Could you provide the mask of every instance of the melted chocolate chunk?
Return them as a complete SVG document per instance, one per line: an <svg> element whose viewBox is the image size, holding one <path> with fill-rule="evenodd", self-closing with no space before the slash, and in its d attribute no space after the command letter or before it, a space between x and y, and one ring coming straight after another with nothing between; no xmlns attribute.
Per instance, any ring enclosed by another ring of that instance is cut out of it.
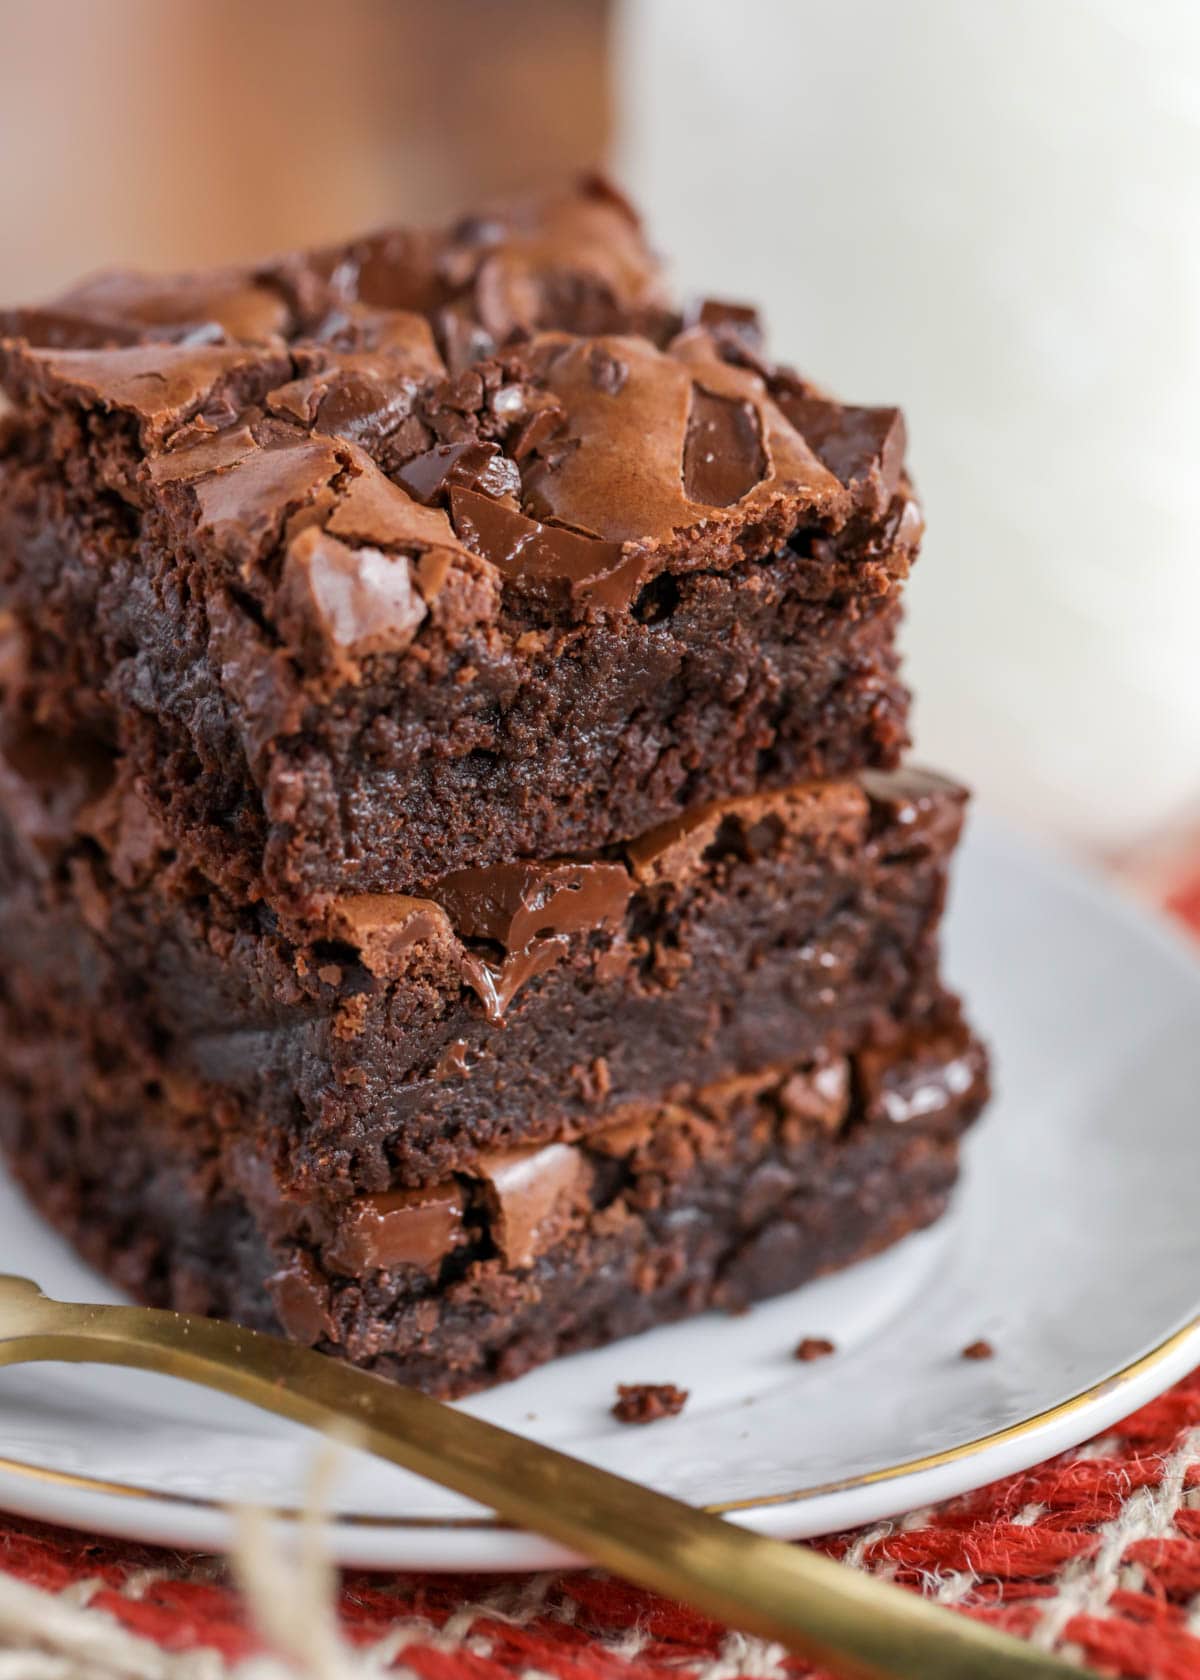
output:
<svg viewBox="0 0 1200 1680"><path fill-rule="evenodd" d="M300 1251L289 1264L266 1279L265 1288L273 1303L281 1326L287 1335L304 1346L312 1346L330 1336L333 1331L330 1288L309 1255Z"/></svg>
<svg viewBox="0 0 1200 1680"><path fill-rule="evenodd" d="M926 845L936 847L951 843L961 827L967 794L964 788L941 776L912 766L906 766L889 772L863 771L858 780L871 802L873 826L890 831L901 830L906 844L915 847Z"/></svg>
<svg viewBox="0 0 1200 1680"><path fill-rule="evenodd" d="M346 252L334 271L337 285L362 303L389 310L421 311L434 306L440 299L441 289L432 268L434 261L434 241L426 233L399 229L386 231L358 241Z"/></svg>
<svg viewBox="0 0 1200 1680"><path fill-rule="evenodd" d="M461 969L463 979L476 993L483 1004L487 1019L494 1024L501 1021L511 1001L525 985L566 958L569 950L569 940L561 935L539 939L530 948L510 954L500 966L469 950L463 954Z"/></svg>
<svg viewBox="0 0 1200 1680"><path fill-rule="evenodd" d="M457 534L464 543L511 579L530 578L565 583L572 592L601 607L624 608L631 602L645 573L645 556L625 554L622 544L602 541L562 527L540 523L471 490L452 488L450 493L452 517Z"/></svg>
<svg viewBox="0 0 1200 1680"><path fill-rule="evenodd" d="M527 949L535 940L590 929L616 928L621 922L634 886L626 869L619 864L582 862L542 863L524 861L456 872L440 881L433 891L463 938L491 940L514 954Z"/></svg>
<svg viewBox="0 0 1200 1680"><path fill-rule="evenodd" d="M683 456L683 481L685 493L692 501L718 507L729 506L741 500L766 476L766 465L757 413L749 402L720 396L694 385Z"/></svg>
<svg viewBox="0 0 1200 1680"><path fill-rule="evenodd" d="M324 1252L332 1263L354 1277L372 1269L388 1270L404 1264L436 1273L445 1257L465 1239L463 1193L454 1185L423 1190L401 1191L361 1198L350 1207Z"/></svg>
<svg viewBox="0 0 1200 1680"><path fill-rule="evenodd" d="M635 882L624 865L603 862L517 863L455 872L431 888L438 901L386 894L337 899L325 919L329 935L355 946L367 970L382 977L401 971L414 945L454 942L464 981L478 993L490 1020L498 1021L520 988L567 956L572 935L596 932L620 935ZM465 948L459 941L479 941L502 948L502 960Z"/></svg>
<svg viewBox="0 0 1200 1680"><path fill-rule="evenodd" d="M903 467L907 431L899 409L844 406L824 398L780 389L776 396L784 412L830 470L876 514L888 506L899 488Z"/></svg>
<svg viewBox="0 0 1200 1680"><path fill-rule="evenodd" d="M496 443L469 440L452 444L442 444L408 461L397 473L398 480L420 502L430 504L439 501L452 485L496 499L517 497L521 488L520 475L515 463L502 455Z"/></svg>
<svg viewBox="0 0 1200 1680"><path fill-rule="evenodd" d="M561 1239L573 1214L585 1205L589 1178L588 1160L579 1149L567 1144L552 1144L544 1147L520 1149L480 1157L477 1170L484 1180L490 1234L507 1267L518 1269L531 1266L539 1255Z"/></svg>
<svg viewBox="0 0 1200 1680"><path fill-rule="evenodd" d="M372 974L384 978L403 972L414 946L426 944L449 944L453 938L452 929L444 911L431 901L397 894L372 894L344 897L333 904L328 913L329 936L345 941L357 950L364 967Z"/></svg>
<svg viewBox="0 0 1200 1680"><path fill-rule="evenodd" d="M271 393L267 401L274 412L286 414L319 431L356 441L379 440L391 432L411 413L412 387L408 380L398 381L385 371L351 368L316 374L292 382Z"/></svg>
<svg viewBox="0 0 1200 1680"><path fill-rule="evenodd" d="M540 864L521 862L461 871L443 879L433 890L462 938L489 941L502 947L506 955L499 965L473 953L466 953L463 965L464 978L478 993L491 1020L499 1020L519 988L566 956L571 933L619 929L634 886L627 870L620 865L603 863Z"/></svg>

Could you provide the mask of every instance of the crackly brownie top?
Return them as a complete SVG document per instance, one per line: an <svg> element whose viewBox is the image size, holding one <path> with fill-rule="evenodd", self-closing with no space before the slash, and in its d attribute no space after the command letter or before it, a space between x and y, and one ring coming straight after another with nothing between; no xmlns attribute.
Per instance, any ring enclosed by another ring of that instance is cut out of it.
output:
<svg viewBox="0 0 1200 1680"><path fill-rule="evenodd" d="M163 276L130 271L105 272L82 282L44 306L0 311L0 330L50 348L83 349L151 342L296 342L328 330L332 316L413 313L434 321L452 372L492 351L516 332L559 327L586 334L642 329L670 313L659 263L646 244L636 212L613 186L593 175L562 196L513 200L437 230L393 229L252 266Z"/></svg>
<svg viewBox="0 0 1200 1680"><path fill-rule="evenodd" d="M488 620L505 590L548 596L581 612L627 610L647 581L666 567L726 566L776 550L797 528L829 536L853 521L882 529L861 546L867 587L889 587L888 548L915 544L920 520L903 479L904 429L898 410L842 406L766 360L753 310L709 301L687 312L673 308L634 211L609 185L588 178L569 194L465 218L442 232L397 230L250 268L161 278L118 272L84 282L45 307L0 313L0 381L49 450L83 452L101 485L141 512L151 535L222 561L294 645L305 644L335 683L352 679L366 657L407 648L451 581L456 617Z"/></svg>

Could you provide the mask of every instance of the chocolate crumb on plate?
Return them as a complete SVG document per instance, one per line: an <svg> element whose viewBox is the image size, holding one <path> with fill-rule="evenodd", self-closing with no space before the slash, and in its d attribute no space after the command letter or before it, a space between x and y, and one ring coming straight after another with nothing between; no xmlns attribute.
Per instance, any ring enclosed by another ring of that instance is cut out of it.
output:
<svg viewBox="0 0 1200 1680"><path fill-rule="evenodd" d="M990 1342L982 1338L971 1342L962 1349L960 1357L967 1360L985 1360L994 1357L995 1350Z"/></svg>
<svg viewBox="0 0 1200 1680"><path fill-rule="evenodd" d="M689 1392L672 1384L643 1384L617 1385L618 1398L612 1408L612 1415L622 1422L630 1424L645 1424L665 1417L679 1415L689 1398Z"/></svg>
<svg viewBox="0 0 1200 1680"><path fill-rule="evenodd" d="M801 1362L812 1362L836 1353L836 1344L827 1338L817 1337L804 1337L794 1349L794 1357Z"/></svg>

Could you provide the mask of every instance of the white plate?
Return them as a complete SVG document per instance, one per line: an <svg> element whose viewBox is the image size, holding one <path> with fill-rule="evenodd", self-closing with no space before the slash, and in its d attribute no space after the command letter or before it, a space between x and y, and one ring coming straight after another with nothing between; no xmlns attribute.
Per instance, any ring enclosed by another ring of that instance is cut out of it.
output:
<svg viewBox="0 0 1200 1680"><path fill-rule="evenodd" d="M996 1052L999 1097L970 1145L963 1186L947 1221L886 1255L737 1318L712 1316L567 1360L469 1402L470 1410L693 1502L726 1508L750 1527L790 1538L855 1525L974 1487L1079 1442L1160 1391L1200 1360L1200 1116L1200 967L1182 938L1100 885L978 821L959 864L948 963ZM187 1547L221 1547L230 1537L223 1501L250 1500L286 1509L304 1505L314 1442L302 1429L171 1380L96 1368L46 1366L0 1371L0 1505L25 1514ZM335 1487L331 1543L340 1561L381 1566L524 1570L569 1560L561 1548L502 1526L467 1502L379 1462L347 1451ZM34 1276L49 1293L76 1299L115 1298L0 1182L0 1268ZM685 1413L643 1429L618 1425L607 1413L616 1381L673 1381L692 1390ZM837 1356L800 1365L789 1354L802 1335L831 1336ZM991 1361L963 1361L959 1350L981 1337L995 1345Z"/></svg>

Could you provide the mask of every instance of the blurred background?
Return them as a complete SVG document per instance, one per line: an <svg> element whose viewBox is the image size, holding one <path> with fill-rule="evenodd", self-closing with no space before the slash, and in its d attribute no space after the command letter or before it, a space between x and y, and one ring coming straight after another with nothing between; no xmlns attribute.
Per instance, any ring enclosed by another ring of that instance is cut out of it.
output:
<svg viewBox="0 0 1200 1680"><path fill-rule="evenodd" d="M35 297L101 265L187 266L336 237L397 218L439 219L493 192L551 182L588 162L607 161L643 208L685 287L764 302L778 352L850 399L903 404L930 530L910 598L908 641L920 754L967 775L995 805L1037 830L1108 857L1181 829L1200 813L1200 6L1192 0L627 0L129 0L0 0L0 296Z"/></svg>

